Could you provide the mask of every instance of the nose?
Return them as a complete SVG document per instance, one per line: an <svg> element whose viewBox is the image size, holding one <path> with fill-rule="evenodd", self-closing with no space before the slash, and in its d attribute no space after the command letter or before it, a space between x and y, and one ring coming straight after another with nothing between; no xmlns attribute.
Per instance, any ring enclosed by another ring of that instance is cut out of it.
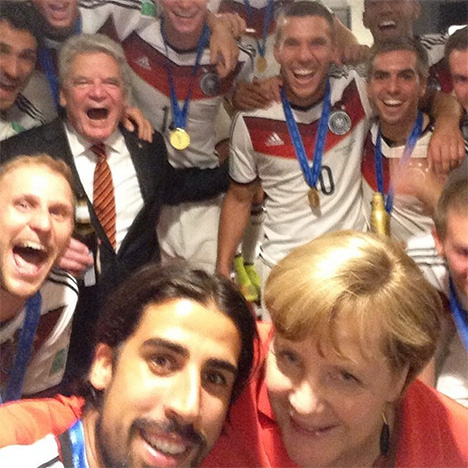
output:
<svg viewBox="0 0 468 468"><path fill-rule="evenodd" d="M51 221L49 212L45 209L37 208L32 214L29 223L30 228L36 231L48 232L51 228Z"/></svg>
<svg viewBox="0 0 468 468"><path fill-rule="evenodd" d="M101 81L97 81L92 84L90 91L90 96L91 96L97 99L101 99L104 95L104 87Z"/></svg>
<svg viewBox="0 0 468 468"><path fill-rule="evenodd" d="M307 415L319 412L324 406L324 399L319 387L314 385L307 380L303 380L302 382L298 383L290 394L289 399L291 405L298 415Z"/></svg>
<svg viewBox="0 0 468 468"><path fill-rule="evenodd" d="M400 87L399 84L400 84L399 80L397 76L390 76L387 83L387 88L390 93L394 94L398 92Z"/></svg>
<svg viewBox="0 0 468 468"><path fill-rule="evenodd" d="M299 59L302 63L310 61L312 57L312 54L310 48L308 44L301 44L299 51Z"/></svg>
<svg viewBox="0 0 468 468"><path fill-rule="evenodd" d="M392 8L391 1L385 0L380 0L379 4L380 6L380 10L381 14L383 12L387 13L392 11Z"/></svg>
<svg viewBox="0 0 468 468"><path fill-rule="evenodd" d="M0 65L2 71L5 75L11 79L15 79L19 77L20 68L18 58L12 55L2 58Z"/></svg>
<svg viewBox="0 0 468 468"><path fill-rule="evenodd" d="M201 378L198 371L194 370L186 370L186 372L181 372L174 381L167 396L166 409L166 413L167 417L173 418L182 425L195 424L199 418L201 406Z"/></svg>
<svg viewBox="0 0 468 468"><path fill-rule="evenodd" d="M177 6L182 9L186 9L190 7L193 2L191 1L193 0L178 0L177 2Z"/></svg>

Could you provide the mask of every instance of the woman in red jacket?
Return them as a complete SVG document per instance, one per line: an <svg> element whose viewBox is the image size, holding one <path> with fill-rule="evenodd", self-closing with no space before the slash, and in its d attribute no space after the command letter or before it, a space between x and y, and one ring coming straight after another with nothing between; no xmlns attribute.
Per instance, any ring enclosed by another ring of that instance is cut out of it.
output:
<svg viewBox="0 0 468 468"><path fill-rule="evenodd" d="M294 251L273 269L267 283L264 297L273 322L273 329L263 331L264 363L249 388L232 409L226 430L202 466L209 467L304 467L432 467L436 468L468 466L468 410L431 389L415 379L434 353L440 327L440 300L438 294L426 281L416 265L397 245L368 234L344 231L325 235Z"/></svg>

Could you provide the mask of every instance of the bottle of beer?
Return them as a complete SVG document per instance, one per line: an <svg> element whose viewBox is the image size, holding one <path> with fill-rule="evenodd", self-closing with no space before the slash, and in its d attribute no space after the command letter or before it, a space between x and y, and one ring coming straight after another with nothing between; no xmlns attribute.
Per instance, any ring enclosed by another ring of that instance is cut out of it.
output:
<svg viewBox="0 0 468 468"><path fill-rule="evenodd" d="M382 193L378 192L374 192L373 196L371 217L370 219L371 231L379 235L386 237L390 237L390 217L388 212L386 211Z"/></svg>
<svg viewBox="0 0 468 468"><path fill-rule="evenodd" d="M96 285L98 274L98 260L97 256L98 248L97 235L91 221L88 206L85 198L79 198L77 201L75 211L75 230L72 236L87 246L94 261L93 266L88 267L82 278L83 283L85 287Z"/></svg>

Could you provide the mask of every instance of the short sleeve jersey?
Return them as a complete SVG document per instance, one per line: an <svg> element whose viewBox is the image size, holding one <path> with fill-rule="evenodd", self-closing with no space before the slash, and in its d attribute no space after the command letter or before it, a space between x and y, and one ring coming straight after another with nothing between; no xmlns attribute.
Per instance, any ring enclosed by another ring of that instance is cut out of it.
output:
<svg viewBox="0 0 468 468"><path fill-rule="evenodd" d="M29 395L40 392L59 384L63 376L67 359L73 314L78 300L78 288L76 280L70 275L62 271L57 270L51 272L40 290L42 301L41 314L34 341L32 355L27 367L23 388L23 395ZM25 317L24 308L17 316L0 327L0 380L5 386L17 352L18 341Z"/></svg>
<svg viewBox="0 0 468 468"><path fill-rule="evenodd" d="M293 249L327 232L343 229L364 230L365 220L363 212L360 169L363 144L369 127L367 117L371 112L368 103L363 81L353 73L330 78L332 111L330 121L338 117L337 111L344 111L350 120L349 128L342 128L335 133L329 129L327 136L320 175L317 187L320 199L320 208L312 209L308 201L308 187L301 170L287 126L282 105L274 104L269 108L239 114L233 124L231 137L232 141L230 175L236 183L247 184L259 179L266 195L265 205L264 238L261 249L261 256L268 265L273 266ZM292 109L309 159L313 155L318 125L322 110L322 101L308 109Z"/></svg>

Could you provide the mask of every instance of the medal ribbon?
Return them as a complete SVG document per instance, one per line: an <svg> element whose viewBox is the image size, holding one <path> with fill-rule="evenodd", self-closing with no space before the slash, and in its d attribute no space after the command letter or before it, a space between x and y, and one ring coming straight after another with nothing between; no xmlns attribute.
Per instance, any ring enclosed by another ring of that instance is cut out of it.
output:
<svg viewBox="0 0 468 468"><path fill-rule="evenodd" d="M168 72L168 76L170 91L171 104L175 128L180 128L185 129L187 121L189 103L191 98L195 77L199 68L202 53L206 46L209 35L209 29L206 24L204 24L202 34L197 45L196 60L192 71L188 93L185 99L182 109L179 106L176 93L171 66L168 62L166 66ZM167 43L164 31L164 25L162 25L162 34L166 51L166 56L169 63L169 56Z"/></svg>
<svg viewBox="0 0 468 468"><path fill-rule="evenodd" d="M462 342L465 349L468 353L468 316L466 311L464 311L462 307L457 298L455 289L452 278L450 276L449 280L450 288L450 306L452 314L453 315L457 330Z"/></svg>
<svg viewBox="0 0 468 468"><path fill-rule="evenodd" d="M40 317L42 298L40 292L38 292L26 301L26 309L24 323L19 338L14 363L9 375L5 393L5 399L2 401L0 394L0 403L17 400L21 398L22 390L27 367L29 361L32 353L33 343Z"/></svg>
<svg viewBox="0 0 468 468"><path fill-rule="evenodd" d="M59 84L58 75L54 63L51 51L51 49L45 46L41 46L39 49L39 62L41 67L45 74L54 100L55 105L58 111L60 109L59 100ZM75 24L73 35L78 35L82 33L82 22L80 14Z"/></svg>
<svg viewBox="0 0 468 468"><path fill-rule="evenodd" d="M83 421L79 420L69 429L69 433L70 441L72 446L72 450L73 468L89 468L87 460L84 439L84 434L82 422Z"/></svg>
<svg viewBox="0 0 468 468"><path fill-rule="evenodd" d="M266 49L266 44L268 32L270 27L273 10L274 0L268 0L266 8L265 16L263 24L262 39L261 43L259 39L255 38L257 46L258 51L261 57L265 57ZM254 26L254 21L252 9L249 0L244 0L246 11L250 25Z"/></svg>
<svg viewBox="0 0 468 468"><path fill-rule="evenodd" d="M312 162L312 168L310 167L307 156L297 124L295 120L284 88L281 89L281 97L285 116L290 136L293 143L296 155L307 183L310 187L314 188L318 181L322 166L322 160L324 151L331 108L330 85L327 79L325 94L323 100L323 108L319 123L318 128Z"/></svg>
<svg viewBox="0 0 468 468"><path fill-rule="evenodd" d="M375 148L375 167L378 190L386 201L385 209L390 214L393 208L394 190L394 184L392 180L390 180L389 188L387 196L385 196L383 177L383 162L381 129L379 125ZM419 138L422 132L423 122L423 115L421 111L418 111L417 118L405 145L402 157L399 163L399 167L402 168L407 165Z"/></svg>

